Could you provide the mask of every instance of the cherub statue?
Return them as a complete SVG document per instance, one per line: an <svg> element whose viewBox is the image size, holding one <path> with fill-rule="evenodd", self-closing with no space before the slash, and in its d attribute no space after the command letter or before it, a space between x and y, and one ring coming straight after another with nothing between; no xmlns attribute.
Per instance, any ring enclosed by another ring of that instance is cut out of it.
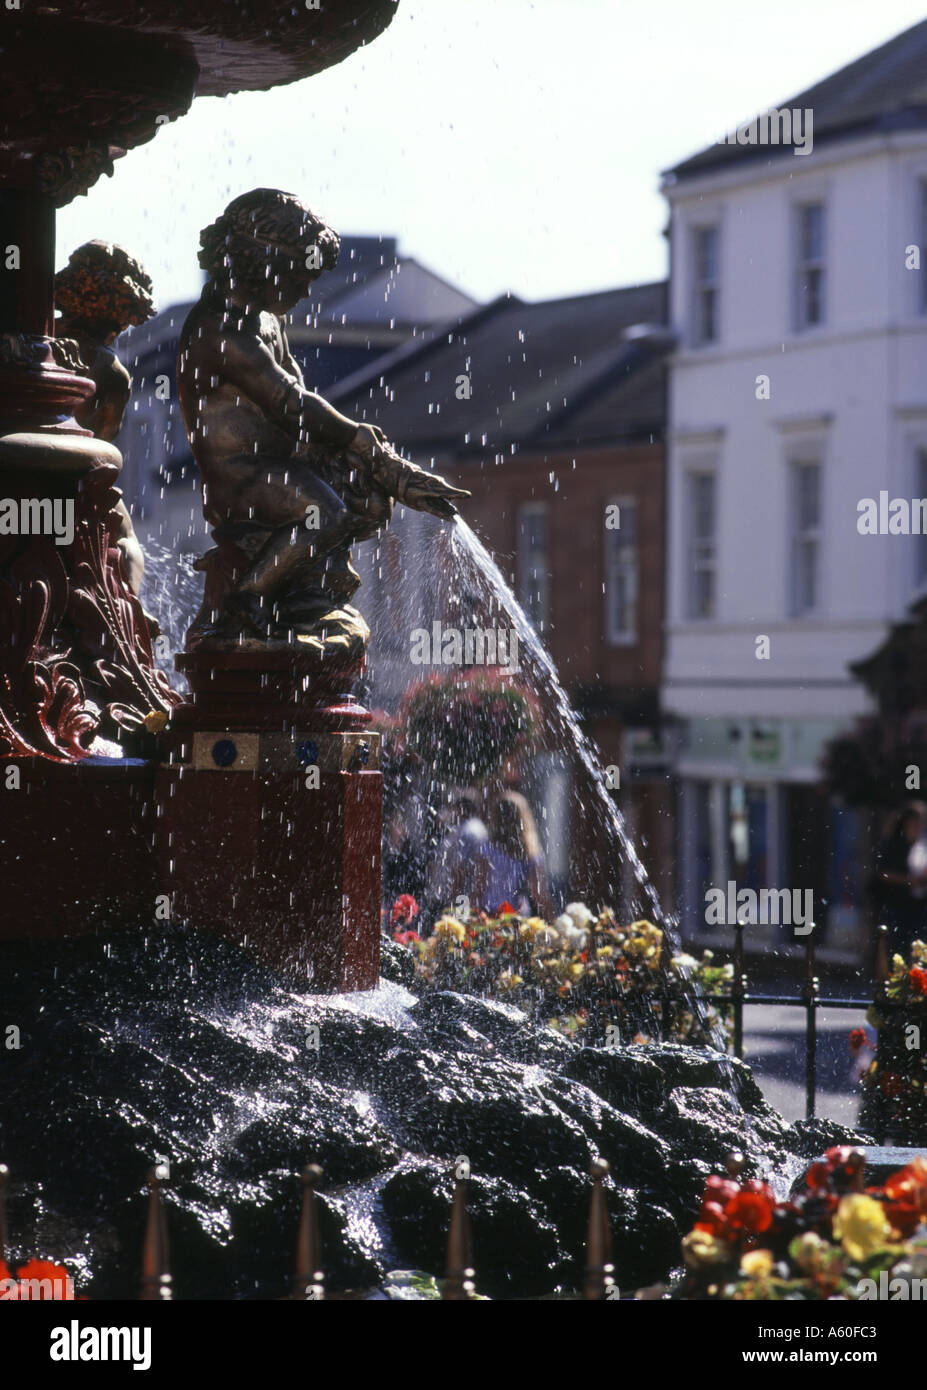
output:
<svg viewBox="0 0 927 1390"><path fill-rule="evenodd" d="M201 235L200 264L209 277L183 328L178 357L179 396L185 425L202 478L204 516L212 525L216 547L199 564L208 572L204 604L187 640L188 650L207 642L209 647L281 645L353 666L364 653L369 633L359 613L348 604L361 580L351 564L350 545L373 535L391 519L393 501L448 519L456 514L455 499L469 494L402 459L376 427L350 420L305 385L299 365L290 354L282 317L308 293L311 283L337 262L340 237L291 193L258 188L235 199Z"/></svg>
<svg viewBox="0 0 927 1390"><path fill-rule="evenodd" d="M55 276L55 301L60 314L56 327L57 336L75 339L97 387L93 396L74 411L78 423L101 439L111 442L119 432L131 392L131 376L114 351L115 340L128 326L144 324L155 312L151 279L140 264L120 245L94 239L73 251L66 267ZM144 557L126 507L120 499L115 508L119 521L118 546L122 553L126 579L134 595L139 595L144 569Z"/></svg>

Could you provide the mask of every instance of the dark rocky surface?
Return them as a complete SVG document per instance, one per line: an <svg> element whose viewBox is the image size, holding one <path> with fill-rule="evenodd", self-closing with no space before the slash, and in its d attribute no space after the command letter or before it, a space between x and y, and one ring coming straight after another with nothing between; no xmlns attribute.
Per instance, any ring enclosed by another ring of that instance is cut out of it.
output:
<svg viewBox="0 0 927 1390"><path fill-rule="evenodd" d="M678 1259L680 1235L690 1226L706 1175L719 1170L732 1146L746 1155L745 1177L778 1175L784 1193L805 1157L857 1137L835 1125L789 1125L766 1104L747 1067L721 1054L663 1043L606 1050L582 1047L501 1004L449 993L417 997L386 980L375 994L336 998L292 994L233 947L171 929L157 934L0 950L0 1157L11 1169L9 1221L13 1259L33 1253L68 1261L80 1291L100 1298L135 1297L145 1216L145 1174L158 1155L171 1163L166 1197L176 1298L279 1297L287 1292L300 1200L297 1172L308 1160L321 1163L324 1263L330 1289L374 1287L389 1269L412 1267L442 1274L454 1159L466 1154L473 1170L468 1195L478 1289L494 1297L529 1297L578 1286L593 1159L599 1153L612 1165L608 1187L617 1281L624 1289L663 1278ZM20 1049L2 1047L8 1023L20 1028ZM395 948L385 966L395 980L405 964Z"/></svg>

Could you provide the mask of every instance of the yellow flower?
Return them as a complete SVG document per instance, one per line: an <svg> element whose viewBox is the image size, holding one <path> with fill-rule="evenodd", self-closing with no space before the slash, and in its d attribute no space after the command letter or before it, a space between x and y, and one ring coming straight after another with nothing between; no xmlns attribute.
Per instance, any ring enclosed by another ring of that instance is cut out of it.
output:
<svg viewBox="0 0 927 1390"><path fill-rule="evenodd" d="M682 1247L684 1261L689 1268L700 1269L722 1262L728 1256L728 1249L726 1245L708 1232L696 1229L692 1231L683 1238Z"/></svg>
<svg viewBox="0 0 927 1390"><path fill-rule="evenodd" d="M641 920L631 924L627 929L631 937L624 943L624 952L630 960L642 960L653 970L659 967L663 936L661 931L647 920Z"/></svg>
<svg viewBox="0 0 927 1390"><path fill-rule="evenodd" d="M905 959L902 955L895 953L892 958L892 976L906 972L907 966Z"/></svg>
<svg viewBox="0 0 927 1390"><path fill-rule="evenodd" d="M841 1242L847 1253L855 1260L860 1260L877 1250L885 1247L891 1234L891 1228L886 1218L883 1206L876 1200L863 1194L852 1194L841 1199L833 1223L834 1234Z"/></svg>
<svg viewBox="0 0 927 1390"><path fill-rule="evenodd" d="M517 930L520 938L531 942L535 941L552 945L557 941L558 935L548 924L538 917L533 917L522 923L518 924Z"/></svg>
<svg viewBox="0 0 927 1390"><path fill-rule="evenodd" d="M463 924L451 916L444 916L436 923L434 929L434 936L441 939L452 940L463 943L466 937L466 930Z"/></svg>
<svg viewBox="0 0 927 1390"><path fill-rule="evenodd" d="M500 974L496 982L496 987L503 992L511 991L518 988L523 982L522 977L512 971L510 967Z"/></svg>
<svg viewBox="0 0 927 1390"><path fill-rule="evenodd" d="M771 1273L774 1263L773 1254L768 1250L761 1249L746 1252L741 1259L741 1270L751 1278L765 1278Z"/></svg>

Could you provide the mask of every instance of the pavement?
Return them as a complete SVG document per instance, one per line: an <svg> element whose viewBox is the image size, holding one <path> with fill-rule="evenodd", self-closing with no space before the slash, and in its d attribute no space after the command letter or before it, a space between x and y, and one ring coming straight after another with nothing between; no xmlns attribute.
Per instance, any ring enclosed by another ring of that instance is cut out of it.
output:
<svg viewBox="0 0 927 1390"><path fill-rule="evenodd" d="M746 1004L744 1011L744 1058L750 1065L767 1101L790 1122L805 1117L805 1012L802 1007ZM865 1027L865 1009L828 1009L825 1002L817 1011L817 1093L816 1114L855 1128L859 1114L860 1094L856 1079L859 1060L850 1053L848 1039L852 1028ZM874 1030L870 1027L866 1031L874 1038ZM865 1054L865 1061L871 1060L871 1054Z"/></svg>

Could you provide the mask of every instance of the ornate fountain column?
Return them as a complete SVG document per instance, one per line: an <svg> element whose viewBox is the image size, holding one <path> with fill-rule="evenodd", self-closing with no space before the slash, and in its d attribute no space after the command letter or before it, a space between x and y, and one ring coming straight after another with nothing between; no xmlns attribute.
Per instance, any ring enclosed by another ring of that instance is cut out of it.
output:
<svg viewBox="0 0 927 1390"><path fill-rule="evenodd" d="M55 209L86 190L119 154L186 110L194 92L197 65L158 39L88 26L35 6L29 14L6 9L0 17L0 612L0 831L6 904L0 937L77 935L102 920L130 920L153 895L154 860L148 823L153 821L153 774L136 755L152 749L145 720L164 719L181 700L155 666L147 623L123 571L118 524L120 453L75 422L74 412L94 395L96 387L75 341L54 337Z"/></svg>
<svg viewBox="0 0 927 1390"><path fill-rule="evenodd" d="M126 7L123 0L73 0L64 8L34 1L0 9L0 837L6 910L0 918L0 938L55 937L156 919L156 904L172 890L165 881L179 861L177 842L162 813L165 795L175 807L182 748L198 759L200 743L189 735L203 711L195 704L170 727L183 699L155 667L146 617L128 582L120 549L120 453L76 424L74 413L96 390L76 342L54 337L54 210L84 192L122 155L186 112L194 95L265 89L321 71L376 37L392 19L394 0L328 0L323 9L289 5L269 25L267 7L258 0L163 0ZM189 875L245 889L253 877L254 855L244 850L231 862L218 843L194 838L186 863ZM273 924L278 906L268 881L256 920ZM249 728L264 729L269 708L261 688ZM214 895L198 925L221 927ZM159 774L158 733L168 726L162 756L175 762ZM283 924L278 935L290 944L270 954L283 961L295 935ZM352 713L336 717L333 734L358 724ZM299 854L324 857L324 844L313 838ZM351 978L370 983L372 956L366 962ZM348 864L328 895L356 870ZM190 816L199 807L191 782ZM373 845L372 814L363 826ZM238 728L225 718L219 733Z"/></svg>

